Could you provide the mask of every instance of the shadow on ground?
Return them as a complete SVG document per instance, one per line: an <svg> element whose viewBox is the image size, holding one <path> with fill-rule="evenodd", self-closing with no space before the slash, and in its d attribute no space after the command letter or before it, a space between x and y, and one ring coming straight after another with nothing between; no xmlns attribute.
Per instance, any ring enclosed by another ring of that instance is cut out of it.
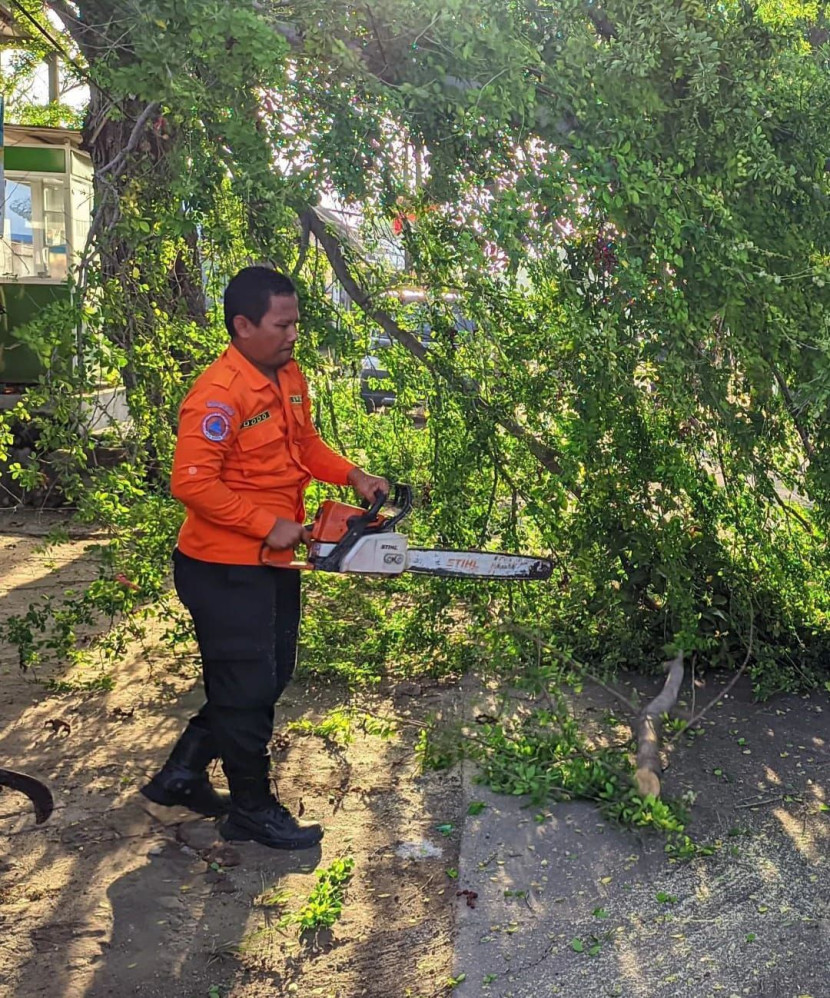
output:
<svg viewBox="0 0 830 998"><path fill-rule="evenodd" d="M389 741L357 731L345 747L291 731L273 749L284 803L327 827L321 850L287 855L252 844L235 844L231 854L222 852L214 824L183 811L155 808L137 794L137 788L162 762L200 697L193 663L179 663L149 638L144 648L135 647L110 669L114 688L97 692L49 693L41 681L65 676L65 667L43 667L36 680L19 672L14 648L0 646L0 760L47 781L56 799L55 812L45 827L36 827L24 797L0 793L0 997L5 998L213 998L270 998L297 993L345 998L396 998L439 991L450 970L453 905L444 883L444 868L457 863L461 794L458 774L420 774L413 747L418 728L405 726ZM21 613L40 593L57 592L95 577L81 539L45 556L36 552L38 538L0 535L3 614ZM275 925L283 909L262 905L263 893L286 890L294 911L315 887L317 869L348 853L356 860L343 914L334 931L309 939ZM348 690L310 681L297 681L279 706L279 735L290 718L317 721L348 698ZM387 691L351 705L404 715L451 710L456 693L433 684L414 696ZM445 838L435 829L445 823L457 830Z"/></svg>

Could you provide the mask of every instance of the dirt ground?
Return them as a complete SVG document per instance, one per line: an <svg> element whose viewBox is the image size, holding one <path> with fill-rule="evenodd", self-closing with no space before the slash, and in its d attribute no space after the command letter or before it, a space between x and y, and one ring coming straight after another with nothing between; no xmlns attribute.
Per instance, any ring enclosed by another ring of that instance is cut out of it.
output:
<svg viewBox="0 0 830 998"><path fill-rule="evenodd" d="M353 708L403 720L392 740L360 732L345 747L289 728L291 721L318 721L347 697L344 689L299 679L282 700L274 758L282 797L290 807L327 826L321 850L278 854L254 844L222 845L213 822L148 804L135 790L162 762L188 716L200 703L195 660L178 664L161 645L131 650L112 671L113 689L99 693L49 693L47 680L75 675L65 666L21 674L14 649L0 645L0 764L45 779L56 797L55 813L38 828L23 797L0 793L0 998L127 998L283 998L291 995L335 998L495 998L594 998L830 998L828 863L830 859L830 699L825 692L754 703L747 681L725 692L726 675L708 676L678 703L681 717L726 692L700 725L678 739L668 756L665 792L690 804L694 837L723 843L715 856L676 866L666 861L663 838L606 824L594 807L583 802L541 809L522 799L499 797L456 773L419 775L414 749L418 720L430 714L458 717L475 703L474 690L406 683L351 702ZM95 572L81 535L46 556L36 548L56 519L0 512L0 617L25 610L37 597L88 581ZM346 854L356 861L341 921L312 940L276 923L309 897L319 871ZM625 709L604 691L590 688L571 698L581 724L616 743L631 736ZM657 691L654 679L620 676L622 691L647 699ZM597 953L574 950L574 940L599 940ZM479 901L468 909L456 889L475 889ZM476 817L465 817L470 798L488 802Z"/></svg>
<svg viewBox="0 0 830 998"><path fill-rule="evenodd" d="M484 805L480 813L465 820L458 883L478 894L476 908L458 911L454 975L468 978L456 995L502 998L830 998L830 696L820 689L808 695L779 695L764 703L755 702L748 680L730 686L733 675L718 673L698 678L693 705L688 681L676 711L688 717L720 695L723 699L668 749L664 793L690 805L690 832L698 842L718 845L713 855L675 864L664 854L665 839L640 828L625 828L604 819L596 807L582 800L543 808L475 786L469 788ZM606 739L625 744L631 736L629 709L602 689L592 688L571 696L580 725L598 743ZM660 683L640 675L618 676L617 690L644 703L654 696ZM492 711L493 701L466 676L468 710Z"/></svg>
<svg viewBox="0 0 830 998"><path fill-rule="evenodd" d="M423 998L444 993L451 966L455 892L445 870L457 866L461 797L458 775L419 773L413 748L418 727L403 725L390 740L360 732L344 747L284 727L290 719L318 720L344 699L341 689L296 680L281 704L279 733L288 737L274 745L275 768L284 802L327 827L321 849L281 854L255 844L222 845L212 821L146 803L136 790L164 759L188 716L200 703L195 662L176 672L164 648L135 649L111 671L115 687L105 692L50 693L44 682L70 672L66 666L39 669L36 677L20 672L14 648L0 646L0 764L46 780L56 799L54 815L38 828L24 798L7 791L0 794L0 997L97 998L132 995L150 998L259 998L295 994L342 998ZM0 513L0 618L24 611L36 597L90 580L95 570L85 552L91 538L78 536L46 556L35 549L59 517ZM298 908L316 884L316 871L349 854L356 862L342 917L333 930L309 939L276 924L281 914ZM454 692L438 687L398 687L351 706L412 718L454 709ZM282 907L264 903L287 891Z"/></svg>

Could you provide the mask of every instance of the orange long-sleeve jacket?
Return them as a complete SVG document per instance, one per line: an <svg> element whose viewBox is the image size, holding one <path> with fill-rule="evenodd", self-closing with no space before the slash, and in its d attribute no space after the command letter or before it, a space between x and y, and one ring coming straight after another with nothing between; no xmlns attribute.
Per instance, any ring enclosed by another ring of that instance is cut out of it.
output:
<svg viewBox="0 0 830 998"><path fill-rule="evenodd" d="M171 482L172 494L184 504L187 514L178 538L178 548L191 558L225 564L259 564L263 541L279 516L302 524L305 514L303 495L312 478L343 486L355 465L329 448L320 437L312 421L307 382L294 360L278 370L276 384L262 373L231 345L196 381L180 408L178 435ZM295 555L291 550L274 555L290 562Z"/></svg>

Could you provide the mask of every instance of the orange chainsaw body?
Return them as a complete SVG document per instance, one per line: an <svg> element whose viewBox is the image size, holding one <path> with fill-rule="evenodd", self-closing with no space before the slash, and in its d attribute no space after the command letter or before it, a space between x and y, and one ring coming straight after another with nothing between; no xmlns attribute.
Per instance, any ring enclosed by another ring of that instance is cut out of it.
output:
<svg viewBox="0 0 830 998"><path fill-rule="evenodd" d="M324 543L337 543L346 533L349 527L349 520L355 517L362 517L366 515L366 509L344 503L326 499L319 507L311 528L312 540ZM378 529L388 518L379 515L368 525L373 529Z"/></svg>
<svg viewBox="0 0 830 998"><path fill-rule="evenodd" d="M325 500L318 508L314 520L308 527L310 534L309 543L337 544L346 534L349 528L349 521L356 517L366 517L368 511L364 508L332 500ZM264 545L261 556L262 563L273 567L309 570L315 567L308 561L293 560L287 563L277 552L273 552ZM369 529L379 530L390 518L378 515L368 525Z"/></svg>

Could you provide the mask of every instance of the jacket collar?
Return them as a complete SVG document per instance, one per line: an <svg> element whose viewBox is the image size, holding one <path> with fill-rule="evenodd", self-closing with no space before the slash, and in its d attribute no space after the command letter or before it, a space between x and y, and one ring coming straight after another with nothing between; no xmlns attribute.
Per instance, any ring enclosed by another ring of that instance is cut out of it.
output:
<svg viewBox="0 0 830 998"><path fill-rule="evenodd" d="M230 364L242 375L249 387L255 390L262 390L268 388L274 389L276 384L246 358L232 342L226 351Z"/></svg>

